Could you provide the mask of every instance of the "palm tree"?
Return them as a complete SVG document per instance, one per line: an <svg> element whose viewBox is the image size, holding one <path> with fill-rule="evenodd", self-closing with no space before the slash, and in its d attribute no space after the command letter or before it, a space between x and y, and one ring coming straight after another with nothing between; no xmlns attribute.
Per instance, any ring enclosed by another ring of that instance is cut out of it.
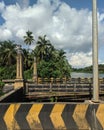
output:
<svg viewBox="0 0 104 130"><path fill-rule="evenodd" d="M29 49L29 45L31 45L34 40L34 38L31 31L28 30L26 33L26 36L24 36L24 41L26 44L27 46L28 44L28 51Z"/></svg>
<svg viewBox="0 0 104 130"><path fill-rule="evenodd" d="M67 53L65 52L61 49L61 50L54 49L52 53L52 59L55 61L59 61L67 57L64 55Z"/></svg>
<svg viewBox="0 0 104 130"><path fill-rule="evenodd" d="M32 49L32 52L30 52L26 49L23 49L24 59L24 70L31 69L33 68L33 64L34 54Z"/></svg>
<svg viewBox="0 0 104 130"><path fill-rule="evenodd" d="M24 41L26 44L27 46L28 44L28 50L24 50L24 59L25 69L30 68L32 60L31 59L31 53L29 47L32 43L34 40L34 38L32 34L34 34L32 32L28 30L26 33L26 36L24 36Z"/></svg>
<svg viewBox="0 0 104 130"><path fill-rule="evenodd" d="M49 57L51 52L54 48L48 39L47 41L46 39L46 35L42 36L44 37L40 36L39 35L38 40L36 44L35 53L36 56L38 61L43 60L48 60Z"/></svg>
<svg viewBox="0 0 104 130"><path fill-rule="evenodd" d="M8 65L6 66L10 65L8 66L15 64L16 62L16 52L15 47L16 49L16 44L12 44L14 43L10 41L3 41L5 42L1 42L0 45L0 59L1 65Z"/></svg>
<svg viewBox="0 0 104 130"><path fill-rule="evenodd" d="M65 58L66 58L65 53L67 53L63 51L65 50L60 49L62 50L58 50L58 53L56 58L58 62L58 66L62 76L64 72L63 71L64 65L65 67L65 61L66 63Z"/></svg>
<svg viewBox="0 0 104 130"><path fill-rule="evenodd" d="M62 50L57 51L59 52L59 59L63 59L66 58L65 54L67 53L65 51L61 49Z"/></svg>

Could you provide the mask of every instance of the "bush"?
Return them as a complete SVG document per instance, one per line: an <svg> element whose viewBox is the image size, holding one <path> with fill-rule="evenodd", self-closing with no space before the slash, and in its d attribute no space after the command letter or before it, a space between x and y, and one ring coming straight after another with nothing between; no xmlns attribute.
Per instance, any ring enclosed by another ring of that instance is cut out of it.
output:
<svg viewBox="0 0 104 130"><path fill-rule="evenodd" d="M4 87L3 86L6 84L4 82L0 81L0 89Z"/></svg>
<svg viewBox="0 0 104 130"><path fill-rule="evenodd" d="M16 65L11 65L13 66L4 67L0 67L0 80L5 79L15 79L16 77Z"/></svg>
<svg viewBox="0 0 104 130"><path fill-rule="evenodd" d="M24 71L24 79L32 79L33 75L33 70L31 69Z"/></svg>
<svg viewBox="0 0 104 130"><path fill-rule="evenodd" d="M0 81L0 95L4 94L3 93L2 90L5 84L4 82Z"/></svg>

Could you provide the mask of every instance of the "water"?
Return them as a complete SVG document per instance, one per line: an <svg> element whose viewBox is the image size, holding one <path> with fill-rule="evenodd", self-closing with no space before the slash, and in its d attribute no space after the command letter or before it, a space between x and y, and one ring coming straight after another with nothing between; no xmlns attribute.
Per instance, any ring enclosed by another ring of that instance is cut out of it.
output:
<svg viewBox="0 0 104 130"><path fill-rule="evenodd" d="M92 73L82 73L72 72L71 75L72 78L80 78L78 77L83 78L92 78ZM100 79L101 78L104 78L104 74L99 74Z"/></svg>

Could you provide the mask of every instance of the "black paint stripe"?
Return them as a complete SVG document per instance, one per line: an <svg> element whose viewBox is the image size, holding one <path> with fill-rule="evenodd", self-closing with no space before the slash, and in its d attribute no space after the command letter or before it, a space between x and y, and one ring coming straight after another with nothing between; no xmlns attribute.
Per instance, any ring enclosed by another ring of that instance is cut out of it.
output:
<svg viewBox="0 0 104 130"><path fill-rule="evenodd" d="M41 110L39 116L40 121L43 129L46 130L53 130L54 128L54 127L51 121L50 116L52 110L54 106L53 104L44 104L44 105Z"/></svg>
<svg viewBox="0 0 104 130"><path fill-rule="evenodd" d="M66 104L66 105L63 111L62 116L63 119L67 129L76 130L78 129L78 127L73 118L73 114L76 106L76 104Z"/></svg>
<svg viewBox="0 0 104 130"><path fill-rule="evenodd" d="M88 107L86 114L86 118L91 128L91 130L93 129L96 130L102 130L103 129L96 116L96 113L99 105L97 104L90 104Z"/></svg>
<svg viewBox="0 0 104 130"><path fill-rule="evenodd" d="M32 104L22 104L18 110L15 115L15 118L18 124L21 129L26 130L30 129L29 125L26 119L27 114L28 115L30 108L31 110Z"/></svg>
<svg viewBox="0 0 104 130"><path fill-rule="evenodd" d="M0 130L7 130L7 127L3 118L4 118L4 116L10 105L2 104L0 106Z"/></svg>

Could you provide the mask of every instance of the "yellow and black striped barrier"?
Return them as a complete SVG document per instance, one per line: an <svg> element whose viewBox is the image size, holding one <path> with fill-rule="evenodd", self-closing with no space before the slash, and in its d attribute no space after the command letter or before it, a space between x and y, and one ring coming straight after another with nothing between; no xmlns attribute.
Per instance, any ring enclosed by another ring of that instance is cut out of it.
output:
<svg viewBox="0 0 104 130"><path fill-rule="evenodd" d="M76 104L61 103L47 104L40 103L34 104L28 103L20 104L16 103L18 104L0 104L0 130L103 130L104 128L104 104L86 104L88 103Z"/></svg>

